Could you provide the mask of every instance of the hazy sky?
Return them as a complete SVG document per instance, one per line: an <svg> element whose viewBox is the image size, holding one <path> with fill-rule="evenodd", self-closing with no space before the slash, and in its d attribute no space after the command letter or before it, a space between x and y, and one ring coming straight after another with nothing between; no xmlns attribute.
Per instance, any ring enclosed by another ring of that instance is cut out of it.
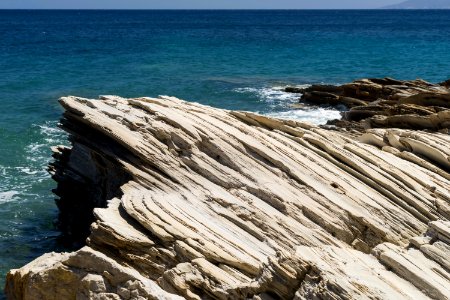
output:
<svg viewBox="0 0 450 300"><path fill-rule="evenodd" d="M345 9L352 8L377 8L382 6L401 2L401 0L0 0L0 8L23 8L46 9L54 8L73 9L151 9L204 9L218 9L222 8L227 9L267 9L271 8L288 9L314 9L341 8Z"/></svg>

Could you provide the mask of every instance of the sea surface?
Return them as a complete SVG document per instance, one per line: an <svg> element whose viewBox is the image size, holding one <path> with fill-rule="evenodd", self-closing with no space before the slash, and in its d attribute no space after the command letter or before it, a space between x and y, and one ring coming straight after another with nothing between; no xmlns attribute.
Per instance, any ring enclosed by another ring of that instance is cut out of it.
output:
<svg viewBox="0 0 450 300"><path fill-rule="evenodd" d="M57 211L51 190L55 185L45 170L51 158L50 146L67 143L65 134L56 127L62 111L57 102L58 98L65 95L93 97L104 94L115 94L127 97L169 95L222 108L253 111L274 116L303 120L320 124L339 116L338 109L325 107L294 110L291 105L298 101L297 96L284 93L281 89L287 85L306 85L314 83L343 83L357 78L389 76L404 79L422 78L436 83L450 78L450 11L158 11L0 11L0 286L4 286L4 276L9 269L20 267L45 252L63 250L64 246L59 241L60 232L54 227Z"/></svg>

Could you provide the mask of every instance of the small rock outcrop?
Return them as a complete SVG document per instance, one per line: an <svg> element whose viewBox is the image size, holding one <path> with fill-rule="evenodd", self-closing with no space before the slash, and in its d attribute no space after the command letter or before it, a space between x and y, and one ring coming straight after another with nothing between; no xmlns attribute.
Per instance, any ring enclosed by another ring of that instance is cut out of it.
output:
<svg viewBox="0 0 450 300"><path fill-rule="evenodd" d="M432 130L437 131L450 129L450 93L448 81L436 85L422 80L402 81L389 78L379 79L372 78L359 80L339 86L325 85L313 85L307 88L286 87L286 92L301 93L300 101L311 104L320 105L345 105L349 110L343 113L342 120L335 120L328 123L335 126L363 130L369 128L398 128Z"/></svg>
<svg viewBox="0 0 450 300"><path fill-rule="evenodd" d="M62 98L61 103L65 110L62 126L70 134L71 148L54 148L56 160L50 169L58 183L59 203L67 215L71 210L93 220L86 246L75 252L46 254L18 270L11 270L7 277L6 292L9 299L341 299L450 299L450 146L450 135L437 132L431 133L399 129L370 129L363 133L329 130L301 122L276 119L247 112L220 110L170 97L125 99L106 95L99 100L70 97ZM66 188L73 181L84 189ZM65 225L73 230L75 216Z"/></svg>

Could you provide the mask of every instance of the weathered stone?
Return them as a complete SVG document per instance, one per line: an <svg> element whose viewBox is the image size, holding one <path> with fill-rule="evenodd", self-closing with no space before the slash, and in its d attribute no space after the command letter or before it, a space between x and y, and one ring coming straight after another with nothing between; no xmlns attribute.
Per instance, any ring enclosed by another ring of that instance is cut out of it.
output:
<svg viewBox="0 0 450 300"><path fill-rule="evenodd" d="M304 123L270 118L252 113L221 110L169 97L126 99L115 96L103 96L101 101L67 96L60 101L66 111L62 123L71 136L72 148L58 148L55 154L56 161L50 169L59 183L60 202L78 200L94 218L86 247L73 253L47 254L19 270L13 270L8 274L6 292L9 299L173 299L183 297L189 299L309 299L314 298L351 299L398 299L449 299L450 273L447 260L450 244L449 206L450 200L450 138L447 134L395 129L369 129L365 134L326 129ZM79 177L97 183L80 197L65 190L64 182L80 182ZM102 187L102 197L98 195L98 187Z"/></svg>
<svg viewBox="0 0 450 300"><path fill-rule="evenodd" d="M286 88L287 92L303 93L299 101L319 105L344 105L350 109L344 113L341 121L333 120L327 124L350 129L357 129L361 131L368 128L387 128L426 129L436 131L450 128L450 91L445 83L437 85L422 80L402 81L389 78L379 79L373 78L359 80L340 86L316 85L306 88Z"/></svg>

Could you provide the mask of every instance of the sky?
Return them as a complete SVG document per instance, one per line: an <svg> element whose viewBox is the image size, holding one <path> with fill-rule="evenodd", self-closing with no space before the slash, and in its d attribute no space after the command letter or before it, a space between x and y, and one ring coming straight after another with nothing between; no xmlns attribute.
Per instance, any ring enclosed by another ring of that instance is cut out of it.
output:
<svg viewBox="0 0 450 300"><path fill-rule="evenodd" d="M383 6L401 2L401 0L0 0L0 9L359 9L378 8Z"/></svg>

